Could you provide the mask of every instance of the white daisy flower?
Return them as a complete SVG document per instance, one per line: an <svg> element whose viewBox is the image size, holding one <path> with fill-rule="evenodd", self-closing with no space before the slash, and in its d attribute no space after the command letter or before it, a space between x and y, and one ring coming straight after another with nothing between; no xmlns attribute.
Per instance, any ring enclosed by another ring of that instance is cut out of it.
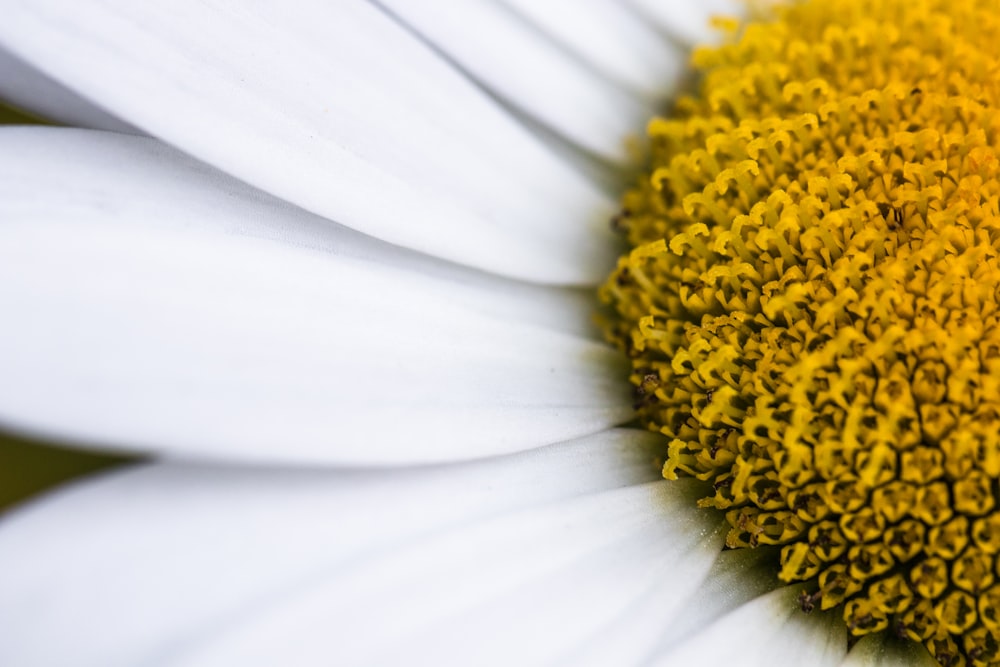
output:
<svg viewBox="0 0 1000 667"><path fill-rule="evenodd" d="M706 39L709 15L738 9L732 2L494 1L261 2L8 0L0 4L0 98L74 127L2 127L0 133L0 419L5 429L79 446L142 455L145 461L81 482L9 513L0 524L0 665L273 664L478 664L857 665L934 663L926 652L874 635L850 646L838 612L800 612L801 587L779 587L772 551L723 551L728 526L721 515L695 506L702 489L693 480L665 483L655 462L665 454L660 436L633 427L624 361L592 328L593 290L610 272L621 247L608 229L626 164L624 138L636 135L684 77L690 44Z"/></svg>

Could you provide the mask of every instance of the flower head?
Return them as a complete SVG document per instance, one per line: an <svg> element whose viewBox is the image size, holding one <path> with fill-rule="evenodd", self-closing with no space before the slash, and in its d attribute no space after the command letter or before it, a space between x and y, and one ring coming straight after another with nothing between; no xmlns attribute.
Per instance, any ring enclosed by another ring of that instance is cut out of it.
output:
<svg viewBox="0 0 1000 667"><path fill-rule="evenodd" d="M870 665L901 648L872 633L849 648L839 616L799 611L831 602L804 570L818 552L789 545L783 573L798 585L778 588L767 550L723 549L724 544L764 544L784 528L753 508L783 497L761 462L778 449L783 412L750 436L774 441L732 452L729 428L751 410L722 385L745 371L767 340L752 346L743 322L713 328L736 353L696 373L712 349L694 343L637 367L637 408L652 425L664 412L663 396L688 395L689 427L674 438L617 426L633 418L619 356L591 331L592 285L608 273L617 249L604 222L616 207L609 183L622 177L622 138L672 94L694 26L727 0L692 2L375 1L368 3L120 0L2 0L0 94L82 128L0 128L0 310L15 325L0 327L0 422L4 428L141 455L143 462L56 492L0 521L0 662L7 664L549 663ZM650 254L608 286L622 317L612 336L630 351L669 350L681 330L758 289L745 308L798 335L796 310L809 310L791 279L772 287L803 247L833 272L834 249L858 259L872 247L852 216L812 234L787 227L798 200L762 196L819 145L831 113L820 109L784 134L764 122L767 103L812 104L824 89L803 88L787 102L766 86L787 78L797 59L776 57L798 36L750 26L744 40L698 56L713 95L680 103L682 120L654 123L657 171L630 195L619 221ZM830 175L805 185L823 216L850 209L851 188ZM934 204L918 199L858 208L908 231ZM851 53L872 43L868 16L843 3L856 23L820 43ZM714 287L690 277L732 246L747 265ZM714 489L695 479L664 483L660 473L729 479L713 465L729 455L741 478ZM732 233L719 249L702 247L743 206L745 236ZM830 289L864 291L853 263ZM875 486L884 467L879 459L851 471ZM785 21L823 22L806 4L789 9ZM816 492L785 512L819 511ZM799 474L816 474L822 462L799 456ZM637 308L667 297L650 319ZM684 316L674 329L661 329L670 312Z"/></svg>
<svg viewBox="0 0 1000 667"><path fill-rule="evenodd" d="M887 630L926 644L942 664L994 664L1000 660L1000 586L995 585L1000 547L1000 429L1000 113L998 93L1000 17L990 2L843 1L802 2L777 10L777 18L751 26L732 44L698 53L696 62L705 72L699 95L679 101L677 117L650 123L653 158L648 175L626 196L618 222L633 247L601 292L617 314L607 331L631 357L640 418L671 440L663 475L696 477L712 484L701 505L726 511L729 548L781 545L781 580L808 582L802 607L840 608L854 636Z"/></svg>

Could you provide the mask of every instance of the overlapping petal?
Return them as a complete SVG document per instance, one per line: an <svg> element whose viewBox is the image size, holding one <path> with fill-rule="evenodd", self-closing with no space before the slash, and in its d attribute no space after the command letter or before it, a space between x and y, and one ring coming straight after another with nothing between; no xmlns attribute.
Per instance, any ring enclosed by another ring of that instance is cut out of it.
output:
<svg viewBox="0 0 1000 667"><path fill-rule="evenodd" d="M571 294L559 307L560 290L517 285L455 268L421 271L424 262L264 196L149 139L74 130L7 128L0 153L0 307L14 325L0 329L0 419L10 425L60 438L183 456L279 462L378 464L455 460L521 450L600 430L629 418L628 394L620 386L617 354L578 333L586 310L574 306Z"/></svg>
<svg viewBox="0 0 1000 667"><path fill-rule="evenodd" d="M452 261L524 279L561 284L595 284L611 266L616 252L605 222L616 207L612 199L562 159L421 40L377 8L364 3L298 2L293 12L276 3L214 2L135 3L124 0L9 0L3 4L0 45L58 81L138 127L239 178L313 212L382 239Z"/></svg>
<svg viewBox="0 0 1000 667"><path fill-rule="evenodd" d="M135 128L84 99L7 51L0 47L0 100L36 114L44 118L73 126L111 131L135 133Z"/></svg>
<svg viewBox="0 0 1000 667"><path fill-rule="evenodd" d="M537 29L502 4L485 0L469 0L460 3L438 0L411 2L404 0L375 0L378 4L433 44L473 78L513 107L574 144L609 161L622 162L626 137L634 134L653 113L653 107L605 78L550 40L540 36Z"/></svg>
<svg viewBox="0 0 1000 667"><path fill-rule="evenodd" d="M457 661L463 655L487 662L519 657L533 662L572 651L583 638L627 630L612 623L656 587L672 587L678 599L668 605L675 616L711 568L721 544L721 518L693 507L690 487L660 484L653 460L657 439L644 432L615 431L518 455L474 463L378 472L283 471L160 464L117 473L64 492L6 518L0 531L0 624L6 629L0 652L2 664L142 664L169 659L173 664L237 664L358 662L409 650L425 661L437 649Z"/></svg>
<svg viewBox="0 0 1000 667"><path fill-rule="evenodd" d="M836 612L804 614L797 600L800 589L792 587L783 587L741 606L708 626L673 651L667 651L655 665L689 665L693 667L712 667L718 665L808 665L812 667L834 667L840 664L846 653L847 642L846 630L840 617Z"/></svg>
<svg viewBox="0 0 1000 667"><path fill-rule="evenodd" d="M503 0L504 4L512 8L555 43L589 67L628 90L652 100L662 99L673 87L673 83L684 70L684 59L679 48L663 38L648 22L619 0L589 0L583 3L570 0L552 0L545 2L535 2L531 0ZM627 130L630 134L635 131L634 127Z"/></svg>
<svg viewBox="0 0 1000 667"><path fill-rule="evenodd" d="M652 582L645 594L606 628L581 641L564 663L578 665L606 665L611 664L636 665L652 663L673 652L682 644L731 611L776 587L772 563L759 552L722 552L696 588L678 587L674 577L661 577Z"/></svg>

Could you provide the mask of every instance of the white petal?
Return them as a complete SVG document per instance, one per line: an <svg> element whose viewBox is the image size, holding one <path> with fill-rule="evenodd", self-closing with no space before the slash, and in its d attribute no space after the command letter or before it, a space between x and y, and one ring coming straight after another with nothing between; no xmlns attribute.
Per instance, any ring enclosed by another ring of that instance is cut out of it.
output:
<svg viewBox="0 0 1000 667"><path fill-rule="evenodd" d="M69 125L120 132L137 132L134 128L84 99L7 51L0 46L0 99L45 118Z"/></svg>
<svg viewBox="0 0 1000 667"><path fill-rule="evenodd" d="M695 2L664 2L660 0L629 0L640 12L669 34L689 44L711 43L718 40L719 34L710 26L710 21L713 16L743 16L746 12L746 3L739 0L699 0Z"/></svg>
<svg viewBox="0 0 1000 667"><path fill-rule="evenodd" d="M720 516L696 509L689 487L660 482L625 488L486 521L369 560L354 570L322 582L311 582L293 597L270 606L255 619L191 653L192 664L272 664L284 658L295 664L326 664L333 655L347 663L401 664L413 660L430 666L444 663L488 665L548 664L605 627L664 578L683 590L692 588L710 568L721 547L723 534Z"/></svg>
<svg viewBox="0 0 1000 667"><path fill-rule="evenodd" d="M864 636L850 651L840 667L939 667L939 664L924 647L916 643L889 637L886 633Z"/></svg>
<svg viewBox="0 0 1000 667"><path fill-rule="evenodd" d="M521 18L506 8L488 0L464 0L458 3L447 0L374 0L413 28L455 61L457 65L502 99L554 132L579 146L612 162L623 162L625 140L641 131L654 109L614 85L546 39Z"/></svg>
<svg viewBox="0 0 1000 667"><path fill-rule="evenodd" d="M558 44L588 65L619 84L644 96L654 99L663 98L673 90L676 82L685 69L686 54L659 34L648 24L618 0L588 0L584 2L569 0L549 0L545 2L530 0L505 0L503 1L529 20Z"/></svg>
<svg viewBox="0 0 1000 667"><path fill-rule="evenodd" d="M372 244L257 193L148 139L75 130L6 128L0 158L0 281L0 309L14 326L0 327L0 421L51 436L176 455L255 461L393 463L454 460L521 450L600 430L631 416L618 355L606 346L555 329L539 313L556 299L519 286L505 294L504 281L487 279L462 286L448 282L449 271L423 276L418 260L397 268Z"/></svg>
<svg viewBox="0 0 1000 667"><path fill-rule="evenodd" d="M672 622L667 629L661 631L654 648L645 654L649 657L666 655L688 639L694 636L737 608L778 587L774 554L762 549L749 550L745 549L723 552L700 587L684 602L685 613Z"/></svg>
<svg viewBox="0 0 1000 667"><path fill-rule="evenodd" d="M377 237L461 263L524 279L565 284L593 284L604 277L616 254L605 222L616 206L587 179L556 156L490 98L401 25L368 4L303 0L291 11L279 4L221 0L211 3L186 0L135 3L128 0L9 0L3 4L0 44L49 75L135 125L248 182L311 211Z"/></svg>
<svg viewBox="0 0 1000 667"><path fill-rule="evenodd" d="M796 600L801 589L797 587L785 587L762 596L726 615L684 643L675 651L664 654L656 664L714 667L721 665L767 666L778 665L808 665L812 667L836 667L846 654L847 645L846 630L841 617L837 612L805 614Z"/></svg>
<svg viewBox="0 0 1000 667"><path fill-rule="evenodd" d="M695 564L689 561L671 560L672 575L660 578L648 585L646 593L606 627L580 642L561 663L572 665L644 664L675 647L678 643L733 609L774 587L774 563L762 563L759 551L723 551L707 573L701 568L685 573L678 570Z"/></svg>
<svg viewBox="0 0 1000 667"><path fill-rule="evenodd" d="M144 224L182 225L190 233L210 233L266 239L284 245L306 248L412 272L435 283L435 289L447 290L450 300L489 315L582 336L596 336L593 323L594 297L590 289L570 290L513 281L445 262L374 239L282 202L153 140L71 130L43 128L3 128L0 132L0 175L1 207L16 207L23 215L29 206L48 211L45 216L102 225L117 224L129 229Z"/></svg>
<svg viewBox="0 0 1000 667"><path fill-rule="evenodd" d="M443 562L459 562L475 584L476 569L481 561L493 562L493 576L515 577L529 571L532 552L542 562L563 547L561 536L571 533L580 545L621 529L618 524L650 524L649 545L661 531L677 528L676 545L664 544L663 557L693 558L713 532L712 521L683 499L683 487L659 483L665 495L658 500L642 489L619 496L609 491L655 479L659 472L651 464L659 438L641 432L617 431L514 456L469 464L377 472L266 471L158 465L110 475L32 505L0 522L0 550L5 556L0 573L0 625L6 629L0 652L1 664L148 664L196 650L211 638L251 625L321 589L343 597L361 582L360 575L394 562L393 578L411 573L420 584L417 556L436 550ZM366 632L378 633L382 617L391 614L395 605L417 605L404 589L381 610L374 590L353 605L359 618L378 619ZM503 535L512 554L508 568L484 551ZM455 570L455 586L429 587L428 607L440 595L457 600L460 571ZM331 622L320 635L350 636ZM577 596L596 589L582 579ZM542 551L533 536L552 547ZM389 647L380 640L368 649ZM587 599L599 610L601 599ZM325 642L322 636L302 640Z"/></svg>

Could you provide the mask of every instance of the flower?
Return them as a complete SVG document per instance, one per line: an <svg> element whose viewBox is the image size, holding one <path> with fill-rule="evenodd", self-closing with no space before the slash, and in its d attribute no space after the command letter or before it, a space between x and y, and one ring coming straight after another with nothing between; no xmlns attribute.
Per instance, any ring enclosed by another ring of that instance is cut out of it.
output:
<svg viewBox="0 0 1000 667"><path fill-rule="evenodd" d="M599 223L612 209L603 181L616 171L618 141L657 103L657 83L679 72L678 58L632 10L605 2L552 10L529 2L300 5L94 2L5 2L0 45L59 83L28 70L19 85L28 105L86 126L120 131L4 127L0 211L0 304L12 323L0 332L0 418L10 428L157 456L156 460L72 487L8 516L0 527L0 627L3 664L310 663L419 660L631 662L840 664L848 647L836 616L796 612L797 588L770 591L765 552L720 552L726 530L720 518L694 508L697 484L656 482L657 437L625 428L632 407L617 388L618 359L588 331L586 286L602 278L614 249ZM675 31L700 12L636 2ZM871 665L883 647L863 639L845 659ZM114 118L73 96L62 84L112 111ZM605 27L626 36L608 42Z"/></svg>

